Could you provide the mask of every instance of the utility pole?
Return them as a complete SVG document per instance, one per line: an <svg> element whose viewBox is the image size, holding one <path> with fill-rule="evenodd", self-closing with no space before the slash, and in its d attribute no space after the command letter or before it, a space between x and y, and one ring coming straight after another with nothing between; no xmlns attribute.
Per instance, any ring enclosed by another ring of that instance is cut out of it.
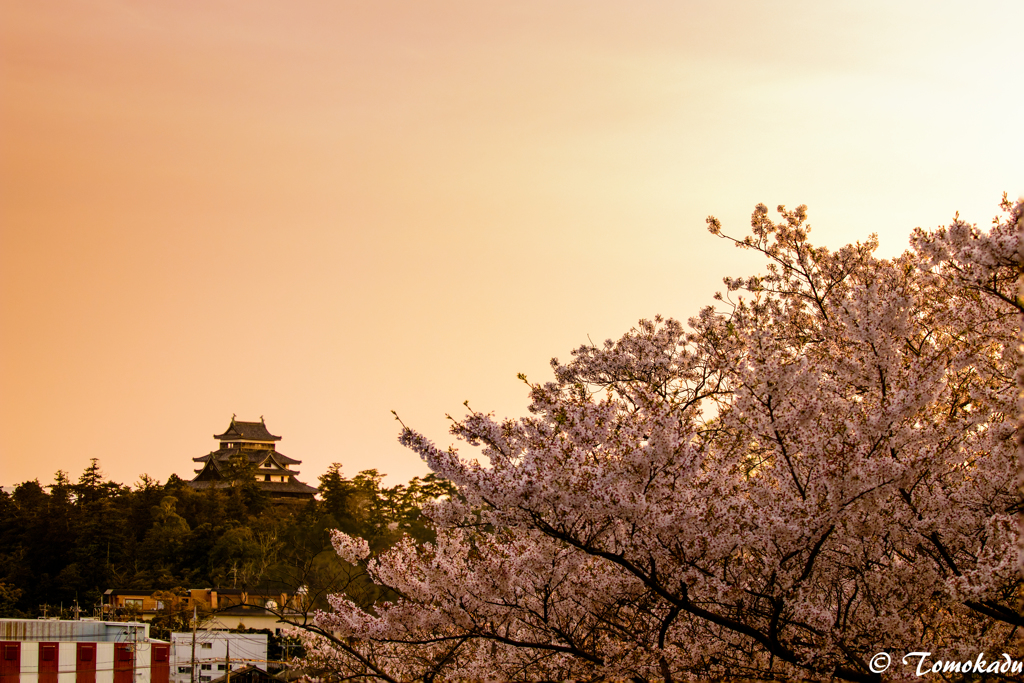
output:
<svg viewBox="0 0 1024 683"><path fill-rule="evenodd" d="M196 641L197 615L197 606L194 604L193 626L192 631L191 654L190 679L191 683L195 683L196 679L195 667L196 665L195 649Z"/></svg>
<svg viewBox="0 0 1024 683"><path fill-rule="evenodd" d="M231 674L230 653L230 637L226 641L226 654L225 658L226 672L226 683L230 683Z"/></svg>

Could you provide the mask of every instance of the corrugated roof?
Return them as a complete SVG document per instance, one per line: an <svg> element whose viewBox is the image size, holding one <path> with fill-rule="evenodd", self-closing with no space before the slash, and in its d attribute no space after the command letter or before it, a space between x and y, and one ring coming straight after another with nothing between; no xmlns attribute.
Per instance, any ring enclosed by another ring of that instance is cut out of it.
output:
<svg viewBox="0 0 1024 683"><path fill-rule="evenodd" d="M71 641L94 642L127 642L136 638L139 642L148 642L149 625L141 622L125 622L79 621L48 619L0 619L0 640L13 641Z"/></svg>

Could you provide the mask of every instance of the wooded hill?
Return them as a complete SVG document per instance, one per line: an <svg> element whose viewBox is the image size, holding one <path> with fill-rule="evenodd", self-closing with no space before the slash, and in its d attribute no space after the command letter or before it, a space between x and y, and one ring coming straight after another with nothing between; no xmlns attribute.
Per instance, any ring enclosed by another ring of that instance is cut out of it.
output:
<svg viewBox="0 0 1024 683"><path fill-rule="evenodd" d="M342 476L340 465L334 463L320 479L321 500L292 504L275 502L259 489L245 464L239 464L231 488L195 491L174 474L165 484L143 474L132 487L105 479L95 458L74 483L64 471L57 472L51 485L29 480L17 486L12 495L0 491L0 617L33 617L42 615L71 617L76 600L84 615L94 615L107 588L169 590L192 587L271 588L287 593L306 585L312 607L324 607L327 593L345 591L371 604L378 596L373 586L338 558L330 544L329 530L338 529L366 539L375 550L385 548L407 534L421 542L431 537L419 510L430 500L453 493L451 485L431 474L394 487L382 487L382 475L375 470L362 471L352 479Z"/></svg>

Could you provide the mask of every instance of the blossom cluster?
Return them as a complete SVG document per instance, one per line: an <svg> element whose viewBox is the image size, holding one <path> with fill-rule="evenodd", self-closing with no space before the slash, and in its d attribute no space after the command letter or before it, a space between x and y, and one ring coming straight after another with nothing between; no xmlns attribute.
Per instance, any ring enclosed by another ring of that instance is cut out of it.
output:
<svg viewBox="0 0 1024 683"><path fill-rule="evenodd" d="M438 447L415 430L403 429L400 440L458 488L460 496L438 501L427 510L438 535L434 544L401 543L370 559L365 542L335 533L335 548L397 597L366 610L340 595L317 623L334 637L310 643L312 659L345 675L400 679L544 680L597 679L673 680L705 676L877 680L867 663L878 649L944 651L950 659L1004 647L1017 636L1023 587L1015 549L1020 538L1015 374L1022 361L1018 331L1021 204L1005 204L1006 214L986 233L957 219L949 228L913 233L910 252L889 260L874 257L875 238L834 251L810 245L804 206L772 221L763 205L754 210L751 235L735 243L765 255L768 272L753 278L728 279L720 308L703 310L685 324L661 317L641 322L619 340L578 348L569 362L552 361L554 381L531 384L528 416L503 420L473 410L451 429L477 456Z"/></svg>

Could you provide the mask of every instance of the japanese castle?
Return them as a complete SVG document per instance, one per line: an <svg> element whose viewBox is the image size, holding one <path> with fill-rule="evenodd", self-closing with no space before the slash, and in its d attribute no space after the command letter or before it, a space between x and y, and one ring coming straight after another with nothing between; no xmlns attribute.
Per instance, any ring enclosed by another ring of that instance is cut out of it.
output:
<svg viewBox="0 0 1024 683"><path fill-rule="evenodd" d="M233 459L240 455L257 468L255 478L259 488L273 499L310 500L319 490L294 478L299 472L289 466L300 464L300 460L293 459L276 450L276 442L281 440L281 436L275 436L268 431L262 418L259 422L246 422L235 420L234 415L225 433L213 435L220 443L218 450L192 459L201 465L188 485L198 490L213 488L227 488L232 484L224 471Z"/></svg>

